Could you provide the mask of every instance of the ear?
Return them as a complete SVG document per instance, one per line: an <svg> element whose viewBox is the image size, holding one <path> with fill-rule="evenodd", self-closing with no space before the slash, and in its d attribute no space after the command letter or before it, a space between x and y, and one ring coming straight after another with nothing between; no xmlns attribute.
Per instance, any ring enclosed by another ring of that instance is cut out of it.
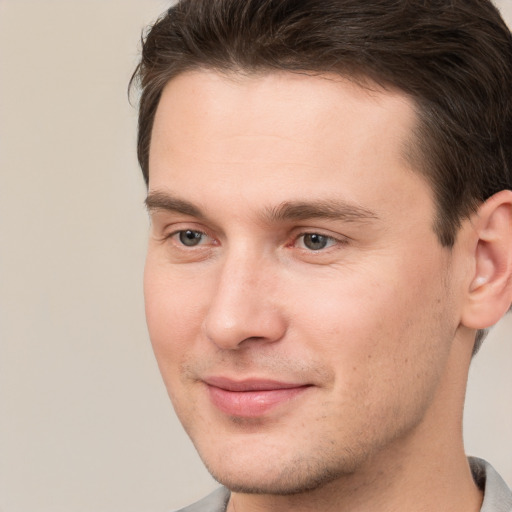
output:
<svg viewBox="0 0 512 512"><path fill-rule="evenodd" d="M512 301L512 190L503 190L490 198L482 204L471 220L475 235L472 252L474 260L473 273L462 317L462 324L473 329L484 329L492 326L507 312Z"/></svg>

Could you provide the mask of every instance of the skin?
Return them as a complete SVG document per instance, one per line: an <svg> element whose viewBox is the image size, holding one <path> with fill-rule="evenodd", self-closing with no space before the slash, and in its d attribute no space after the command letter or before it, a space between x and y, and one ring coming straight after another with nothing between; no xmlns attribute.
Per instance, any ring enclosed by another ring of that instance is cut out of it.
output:
<svg viewBox="0 0 512 512"><path fill-rule="evenodd" d="M148 205L152 220L145 274L145 293L148 328L158 363L176 412L212 475L233 491L229 508L238 512L256 510L479 510L482 496L473 483L463 451L461 429L462 407L474 333L483 323L468 307L468 297L479 267L474 255L478 237L474 223L465 220L454 249L442 248L433 230L434 208L430 187L404 155L416 120L412 101L399 92L364 89L341 77L278 73L246 77L197 70L179 75L166 86L158 107L151 142ZM292 383L301 390L260 414L228 413L212 400L210 379L219 377L238 382L254 379Z"/></svg>

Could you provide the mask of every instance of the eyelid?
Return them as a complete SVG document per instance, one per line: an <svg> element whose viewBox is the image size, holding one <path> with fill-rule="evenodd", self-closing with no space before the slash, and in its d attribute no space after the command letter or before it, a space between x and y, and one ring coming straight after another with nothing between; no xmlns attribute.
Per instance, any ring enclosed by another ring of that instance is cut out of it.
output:
<svg viewBox="0 0 512 512"><path fill-rule="evenodd" d="M333 232L327 229L310 227L299 227L293 230L285 247L298 249L305 252L312 253L322 253L347 244L352 240L348 236ZM217 236L203 226L185 220L185 221L173 223L166 226L161 230L161 242L175 238L174 244L180 249L189 250L196 248L204 248L205 245L220 245ZM307 235L318 235L329 240L327 247L315 250L303 246L299 246L300 240ZM192 231L201 234L205 239L195 246L187 246L175 239L179 234L187 231Z"/></svg>
<svg viewBox="0 0 512 512"><path fill-rule="evenodd" d="M200 234L206 239L215 240L213 237L203 230L199 229L195 229L188 227L180 229L176 229L169 233L170 234L165 235L165 239L169 239L169 240L178 238L176 237L184 232L189 231ZM176 239L176 244L180 247L183 247L187 249L192 249L196 247L205 245L205 241L201 241L197 246L187 246Z"/></svg>
<svg viewBox="0 0 512 512"><path fill-rule="evenodd" d="M183 232L190 231L196 232L212 240L218 240L214 233L203 225L193 220L184 219L163 223L157 227L155 225L155 235L162 243L170 240ZM181 245L178 241L176 245ZM198 245L204 245L204 242Z"/></svg>
<svg viewBox="0 0 512 512"><path fill-rule="evenodd" d="M320 229L303 229L297 234L293 238L292 245L296 245L299 239L300 239L307 235L318 235L326 238L335 243L326 248L315 251L310 249L303 249L312 252L319 252L324 251L330 247L337 245L345 245L350 242L350 238L344 235L328 233L324 230Z"/></svg>
<svg viewBox="0 0 512 512"><path fill-rule="evenodd" d="M164 236L166 237L164 238L169 238L178 234L181 233L188 231L196 232L206 236L210 236L203 230L189 227L185 227L178 229L174 229Z"/></svg>

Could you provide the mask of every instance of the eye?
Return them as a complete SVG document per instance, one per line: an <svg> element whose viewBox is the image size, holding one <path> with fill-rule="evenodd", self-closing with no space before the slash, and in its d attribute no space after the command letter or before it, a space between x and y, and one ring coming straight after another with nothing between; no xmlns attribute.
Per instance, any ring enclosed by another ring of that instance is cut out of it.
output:
<svg viewBox="0 0 512 512"><path fill-rule="evenodd" d="M337 242L334 238L324 235L317 233L305 233L298 238L298 246L313 251L318 251L324 249L333 245Z"/></svg>
<svg viewBox="0 0 512 512"><path fill-rule="evenodd" d="M203 240L206 236L205 234L199 231L191 230L183 230L174 234L178 239L181 244L187 247L193 247L199 245Z"/></svg>

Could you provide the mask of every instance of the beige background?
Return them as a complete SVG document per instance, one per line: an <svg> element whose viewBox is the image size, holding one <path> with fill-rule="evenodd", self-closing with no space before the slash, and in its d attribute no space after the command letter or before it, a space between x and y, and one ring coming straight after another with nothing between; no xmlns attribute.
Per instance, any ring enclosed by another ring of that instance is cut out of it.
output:
<svg viewBox="0 0 512 512"><path fill-rule="evenodd" d="M169 510L201 496L216 485L206 473L171 410L150 349L144 323L141 279L148 222L142 205L145 191L134 154L136 113L126 100L126 85L137 58L141 28L169 4L158 0L0 0L0 511L5 512L155 512ZM466 436L468 451L490 459L512 485L512 317L508 317L493 333L473 367L466 414ZM512 21L511 0L500 0L506 16Z"/></svg>

